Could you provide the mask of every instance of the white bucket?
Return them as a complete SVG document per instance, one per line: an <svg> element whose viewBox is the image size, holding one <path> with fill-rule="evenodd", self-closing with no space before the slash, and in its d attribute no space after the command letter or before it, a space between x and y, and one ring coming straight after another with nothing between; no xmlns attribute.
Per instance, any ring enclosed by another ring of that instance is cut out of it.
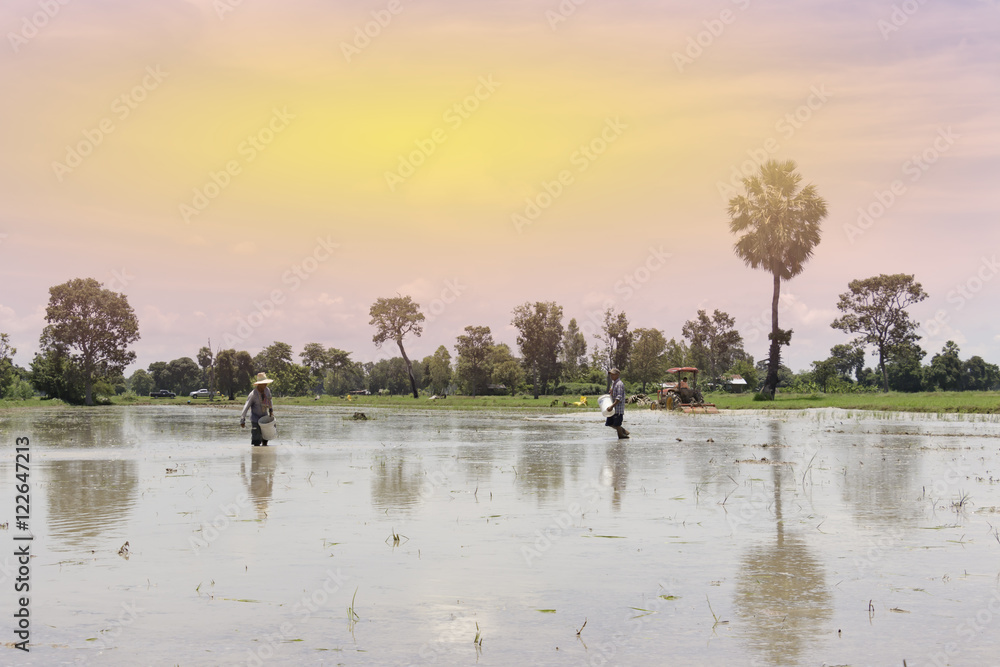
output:
<svg viewBox="0 0 1000 667"><path fill-rule="evenodd" d="M271 441L277 438L277 432L275 420L272 416L265 415L258 421L261 431L261 435L263 440Z"/></svg>
<svg viewBox="0 0 1000 667"><path fill-rule="evenodd" d="M601 396L598 400L598 404L603 416L608 417L614 414L613 404L613 400L611 396L606 394Z"/></svg>

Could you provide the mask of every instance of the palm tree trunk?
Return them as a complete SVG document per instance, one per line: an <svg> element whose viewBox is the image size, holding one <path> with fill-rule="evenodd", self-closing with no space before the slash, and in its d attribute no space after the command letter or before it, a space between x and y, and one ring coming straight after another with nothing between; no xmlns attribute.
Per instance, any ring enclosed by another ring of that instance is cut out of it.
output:
<svg viewBox="0 0 1000 667"><path fill-rule="evenodd" d="M780 359L780 344L779 339L780 330L778 324L778 307L780 292L780 276L776 271L773 275L772 320L771 346L770 347L768 371L765 382L765 389L770 398L774 397L778 380L778 370Z"/></svg>

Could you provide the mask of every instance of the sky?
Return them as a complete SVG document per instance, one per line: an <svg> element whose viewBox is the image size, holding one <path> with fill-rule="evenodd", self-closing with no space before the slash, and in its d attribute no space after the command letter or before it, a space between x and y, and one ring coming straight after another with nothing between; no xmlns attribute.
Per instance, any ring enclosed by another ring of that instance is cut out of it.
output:
<svg viewBox="0 0 1000 667"><path fill-rule="evenodd" d="M310 341L346 350L359 362L397 354L373 345L369 309L378 297L411 295L427 316L422 337L406 340L408 355L419 360L476 324L517 349L511 311L524 302L555 301L591 335L608 307L625 312L632 327L657 328L679 341L684 322L717 308L731 315L756 361L767 356L772 276L749 268L734 254L726 202L763 159L791 159L828 204L821 241L801 274L782 285L780 324L795 331L784 362L798 372L850 337L830 327L849 281L883 274L912 273L930 297L910 308L929 356L954 339L964 359L976 354L1000 364L1000 334L993 319L1000 306L1000 187L1000 1L644 0L350 0L6 0L0 8L0 146L0 324L26 367L37 350L51 286L89 276L126 295L140 322L134 369L196 353L202 345L258 351L277 340L291 344L296 354Z"/></svg>

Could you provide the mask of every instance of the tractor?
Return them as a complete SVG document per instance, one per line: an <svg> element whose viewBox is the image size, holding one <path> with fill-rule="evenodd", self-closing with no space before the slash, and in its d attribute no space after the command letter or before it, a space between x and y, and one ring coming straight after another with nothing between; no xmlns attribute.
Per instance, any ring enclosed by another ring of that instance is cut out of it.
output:
<svg viewBox="0 0 1000 667"><path fill-rule="evenodd" d="M693 367L679 367L668 369L667 373L676 376L676 381L661 383L657 399L651 405L651 409L660 409L681 410L685 413L708 413L717 414L718 410L714 404L704 402L703 396L697 387L697 379L698 369ZM686 380L688 375L692 378L689 386Z"/></svg>

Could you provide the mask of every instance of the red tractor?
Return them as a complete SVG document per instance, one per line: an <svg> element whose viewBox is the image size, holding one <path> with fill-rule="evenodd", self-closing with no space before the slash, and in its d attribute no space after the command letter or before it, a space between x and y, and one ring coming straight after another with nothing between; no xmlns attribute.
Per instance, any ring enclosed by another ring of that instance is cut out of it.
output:
<svg viewBox="0 0 1000 667"><path fill-rule="evenodd" d="M704 402L704 398L697 387L697 379L698 369L693 367L680 367L668 369L667 373L676 376L676 381L662 383L658 393L658 399L651 404L651 409L660 409L681 410L686 413L718 413L718 410L714 404ZM689 385L688 376L691 380Z"/></svg>

